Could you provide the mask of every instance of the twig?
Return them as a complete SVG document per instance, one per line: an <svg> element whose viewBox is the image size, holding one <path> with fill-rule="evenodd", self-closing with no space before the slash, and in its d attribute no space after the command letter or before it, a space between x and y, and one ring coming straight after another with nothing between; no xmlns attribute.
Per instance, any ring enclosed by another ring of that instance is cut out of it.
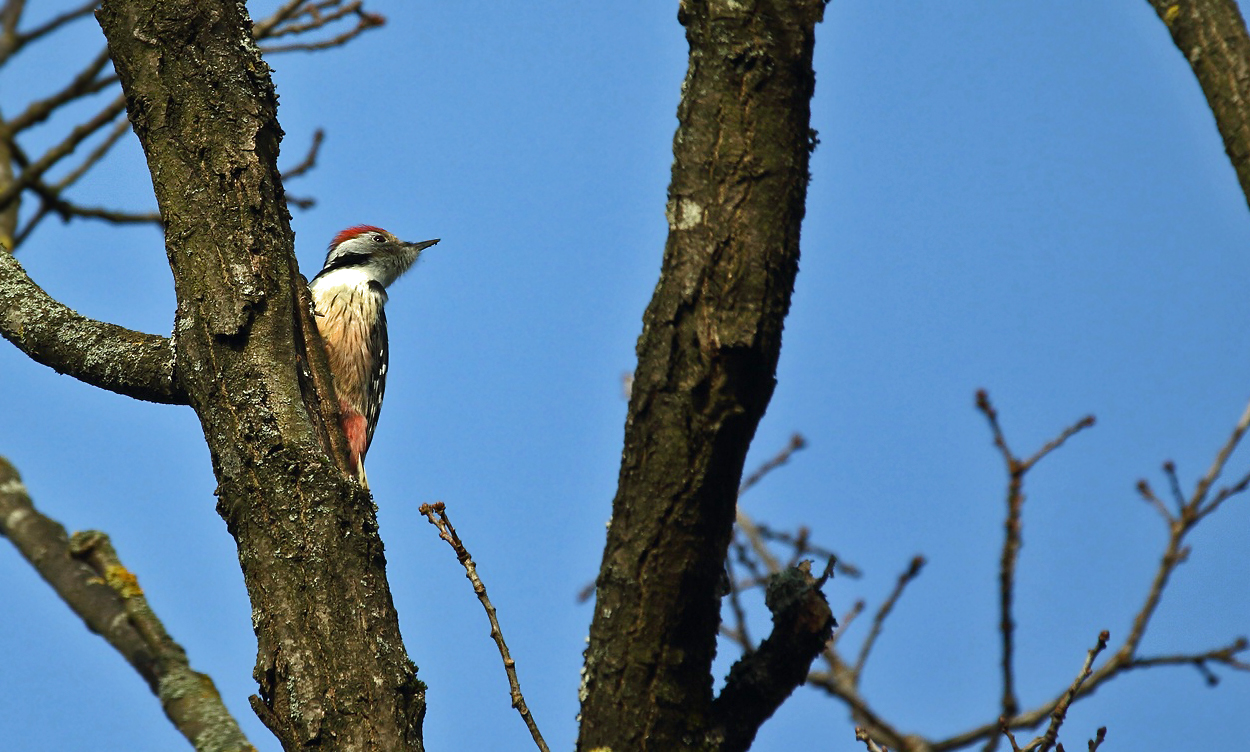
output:
<svg viewBox="0 0 1250 752"><path fill-rule="evenodd" d="M739 506L736 513L737 528L743 535L768 574L774 574L783 570L780 561L772 554L752 518Z"/></svg>
<svg viewBox="0 0 1250 752"><path fill-rule="evenodd" d="M469 553L459 538L447 515L444 502L432 504L422 504L418 511L439 531L439 536L452 547L472 584L474 591L486 612L491 626L491 635L499 650L510 685L512 704L518 711L529 730L537 747L543 752L550 752L524 700L515 668L515 663L510 654L497 619L495 609L487 595L485 586L477 574L475 565Z"/></svg>
<svg viewBox="0 0 1250 752"><path fill-rule="evenodd" d="M307 0L288 0L269 17L253 24L253 38L257 40L268 38L277 26L298 13Z"/></svg>
<svg viewBox="0 0 1250 752"><path fill-rule="evenodd" d="M54 111L71 101L97 92L117 81L116 74L111 74L101 79L97 79L97 75L108 65L110 58L107 46L60 91L44 99L33 102L22 112L9 122L10 134L16 134L30 127L45 121Z"/></svg>
<svg viewBox="0 0 1250 752"><path fill-rule="evenodd" d="M1000 733L1006 738L1007 738L1011 746L1012 752L1023 752L1010 728L1006 717L999 717L999 725Z"/></svg>
<svg viewBox="0 0 1250 752"><path fill-rule="evenodd" d="M1216 457L1207 473L1199 482L1189 503L1196 507L1200 505L1210 488L1218 478L1232 453L1236 448L1250 426L1250 403L1248 403L1230 437L1218 452Z"/></svg>
<svg viewBox="0 0 1250 752"><path fill-rule="evenodd" d="M1169 460L1163 463L1162 468L1169 482L1169 486L1178 511L1185 505L1186 501L1182 491L1175 465L1173 461Z"/></svg>
<svg viewBox="0 0 1250 752"><path fill-rule="evenodd" d="M796 432L791 437L787 445L776 455L764 463L741 483L738 493L739 498L770 472L778 467L785 464L795 452L807 447L806 439L800 434Z"/></svg>
<svg viewBox="0 0 1250 752"><path fill-rule="evenodd" d="M55 183L53 188L59 193L76 183L87 171L101 160L120 140L124 136L130 132L130 121L125 117L119 117L109 134L96 146L91 150L80 164Z"/></svg>
<svg viewBox="0 0 1250 752"><path fill-rule="evenodd" d="M125 117L119 117L107 136L87 154L80 164L51 186L40 180L34 181L30 187L42 199L39 207L14 236L14 249L20 246L29 236L44 218L54 211L65 221L75 218L98 219L117 224L154 224L159 226L161 220L159 212L130 212L99 207L87 207L78 205L63 198L64 192L100 161L124 135L130 132L130 122Z"/></svg>
<svg viewBox="0 0 1250 752"><path fill-rule="evenodd" d="M31 185L56 163L73 152L78 145L96 131L108 124L125 109L125 97L120 95L87 122L75 127L67 137L24 170L6 187L0 191L0 210L2 210L24 190Z"/></svg>
<svg viewBox="0 0 1250 752"><path fill-rule="evenodd" d="M800 536L793 535L788 532L772 530L769 526L763 523L757 523L756 527L761 538L766 541L775 541L794 548L802 547L803 551L823 559L833 558L837 560L836 571L840 575L852 578L858 578L862 576L862 572L855 564L844 562L837 553L821 546L811 544L806 538L807 528L800 528Z"/></svg>
<svg viewBox="0 0 1250 752"><path fill-rule="evenodd" d="M1193 494L1181 504L1175 516L1169 513L1164 516L1168 526L1168 540L1143 606L1136 615L1128 636L1112 658L1119 670L1131 665L1149 623L1161 600L1164 589L1173 571L1188 558L1189 549L1184 543L1185 537L1200 520L1213 513L1227 499L1244 491L1250 482L1250 476L1245 476L1230 488L1222 489L1208 499L1209 491L1221 474L1229 459L1250 426L1250 404L1248 404L1226 442L1221 447L1206 474L1196 484ZM1138 491L1144 495L1149 491L1149 485L1143 480L1137 484ZM1174 465L1169 471L1170 462L1165 464L1164 471L1170 475L1175 473ZM1161 503L1151 502L1159 508Z"/></svg>
<svg viewBox="0 0 1250 752"><path fill-rule="evenodd" d="M1064 721L1069 707L1080 691L1082 686L1091 674L1093 664L1097 656L1106 648L1110 633L1104 630L1099 636L1095 647L1089 650L1085 661L1080 672L1051 714L1051 721L1046 731L1041 737L1030 744L1027 749L1031 752L1047 752L1056 742L1060 726Z"/></svg>
<svg viewBox="0 0 1250 752"><path fill-rule="evenodd" d="M1009 478L1007 493L1007 516L1004 524L1005 535L1000 564L1000 602L1001 666L1003 681L1001 705L1003 717L1011 720L1020 710L1014 684L1014 620L1012 612L1014 595L1015 572L1022 543L1023 480L1027 472L1048 454L1063 445L1070 437L1094 424L1094 416L1087 416L1068 427L1026 460L1021 460L1009 449L995 409L983 388L976 393L976 406L985 416L990 426L995 445L1003 456ZM997 739L992 737L986 751L994 749Z"/></svg>
<svg viewBox="0 0 1250 752"><path fill-rule="evenodd" d="M98 573L100 578L121 597L128 619L155 655L159 678L157 694L168 718L197 750L251 752L255 750L224 705L212 679L207 675L191 669L184 649L172 639L146 600L135 575L123 566L107 536L98 530L74 533L70 540L70 552L76 558L86 562Z"/></svg>
<svg viewBox="0 0 1250 752"><path fill-rule="evenodd" d="M54 31L62 26L79 18L89 15L98 4L100 0L89 0L87 3L58 15L41 25L18 35L18 47L22 46Z"/></svg>
<svg viewBox="0 0 1250 752"><path fill-rule="evenodd" d="M1147 481L1144 479L1138 481L1136 488L1138 492L1155 510L1159 512L1166 522L1171 523L1173 519L1173 515L1162 501L1155 493Z"/></svg>
<svg viewBox="0 0 1250 752"><path fill-rule="evenodd" d="M282 172L282 177L283 181L302 176L315 166L320 149L324 139L325 133L322 128L317 128L313 134L311 143L308 151L303 160L287 170Z"/></svg>
<svg viewBox="0 0 1250 752"><path fill-rule="evenodd" d="M1250 643L1242 636L1229 645L1197 654L1185 655L1165 655L1133 659L1126 668L1144 668L1169 665L1192 665L1201 672L1209 685L1218 684L1219 678L1205 665L1210 662L1225 665L1237 670L1250 671L1250 662L1238 659L1237 655L1250 649Z"/></svg>
<svg viewBox="0 0 1250 752"><path fill-rule="evenodd" d="M769 549L762 533L751 517L743 511L739 503L736 515L737 526L749 543L756 555L763 564L768 575L776 574L784 569L783 565ZM786 463L794 453L806 447L807 443L804 437L796 432L778 454L766 461L741 483L738 493L739 499L750 489L761 481L768 473Z"/></svg>
<svg viewBox="0 0 1250 752"><path fill-rule="evenodd" d="M862 599L858 599L852 606L838 621L838 626L835 630L831 638L829 648L832 649L839 639L847 630L852 623L863 613L866 608L866 602Z"/></svg>
<svg viewBox="0 0 1250 752"><path fill-rule="evenodd" d="M869 633L862 644L855 663L851 669L851 681L857 685L870 653L882 630L884 622L901 596L907 585L919 575L926 561L923 556L917 555L910 562L908 567L898 578L894 588L888 597L881 605L874 616Z"/></svg>
<svg viewBox="0 0 1250 752"><path fill-rule="evenodd" d="M830 670L822 672L809 672L807 680L808 685L821 690L843 701L850 708L853 720L872 738L899 750L910 749L905 735L889 723L869 705L851 680L850 668L843 661L831 643L826 645L822 655Z"/></svg>
<svg viewBox="0 0 1250 752"><path fill-rule="evenodd" d="M357 22L352 28L322 41L314 42L266 46L261 48L264 54L277 54L296 51L315 51L340 46L369 30L384 25L386 20L383 16L359 10L359 3L354 3L356 7L349 11L357 14ZM303 33L313 28L319 28L348 14L346 10L324 20L319 19L315 26L311 24L300 27L290 32L279 30L272 36L277 36L287 33Z"/></svg>

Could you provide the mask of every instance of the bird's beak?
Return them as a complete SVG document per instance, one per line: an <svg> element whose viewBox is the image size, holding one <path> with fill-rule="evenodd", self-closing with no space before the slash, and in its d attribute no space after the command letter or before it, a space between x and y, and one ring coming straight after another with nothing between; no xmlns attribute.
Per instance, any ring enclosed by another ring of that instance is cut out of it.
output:
<svg viewBox="0 0 1250 752"><path fill-rule="evenodd" d="M403 243L407 248L417 252L419 252L440 242L440 239L435 239L409 243Z"/></svg>

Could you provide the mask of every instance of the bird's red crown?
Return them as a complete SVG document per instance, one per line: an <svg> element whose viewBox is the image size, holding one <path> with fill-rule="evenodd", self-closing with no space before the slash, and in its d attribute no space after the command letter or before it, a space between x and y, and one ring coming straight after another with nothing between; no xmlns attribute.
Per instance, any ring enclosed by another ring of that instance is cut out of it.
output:
<svg viewBox="0 0 1250 752"><path fill-rule="evenodd" d="M370 225L356 225L343 230L334 237L331 244L332 248L346 241L368 233L385 233L386 231L381 228Z"/></svg>

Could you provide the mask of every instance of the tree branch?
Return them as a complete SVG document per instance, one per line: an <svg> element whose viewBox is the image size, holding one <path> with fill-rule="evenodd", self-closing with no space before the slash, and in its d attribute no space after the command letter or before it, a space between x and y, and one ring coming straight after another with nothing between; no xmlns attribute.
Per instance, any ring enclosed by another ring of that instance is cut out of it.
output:
<svg viewBox="0 0 1250 752"><path fill-rule="evenodd" d="M660 280L646 312L629 406L619 481L597 586L596 605L586 657L579 749L703 748L712 697L711 667L719 624L720 590L746 452L774 389L781 330L795 280L813 134L810 129L814 27L823 15L824 0L767 0L749 5L702 0L686 0L678 11L690 45L689 66L679 110L668 206L669 233Z"/></svg>
<svg viewBox="0 0 1250 752"><path fill-rule="evenodd" d="M106 536L99 532L76 533L71 540L60 524L36 510L14 466L0 456L0 535L6 536L91 631L103 637L138 672L161 702L168 719L201 752L255 752L222 702L210 677L191 669L184 650L172 640L144 598L135 576L122 565Z"/></svg>
<svg viewBox="0 0 1250 752"><path fill-rule="evenodd" d="M1024 461L1014 454L1008 445L998 420L997 412L991 403L986 390L976 392L976 406L985 416L990 426L995 445L1003 456L1008 475L1007 512L1004 524L1005 534L1000 564L1000 610L1001 666L1003 681L1001 701L1002 716L1008 719L1013 718L1019 711L1019 703L1015 689L1014 666L1014 620L1012 610L1015 591L1015 574L1022 542L1022 516L1024 500L1023 486L1025 475L1043 458L1064 444L1070 437L1094 424L1094 416L1087 416L1068 427L1029 458ZM990 749L997 743L997 736L991 739Z"/></svg>
<svg viewBox="0 0 1250 752"><path fill-rule="evenodd" d="M1150 0L1150 4L1167 27L1176 46L1185 57L1195 75L1213 114L1228 157L1236 173L1244 195L1250 204L1250 36L1235 0Z"/></svg>
<svg viewBox="0 0 1250 752"><path fill-rule="evenodd" d="M43 122L57 109L69 102L99 91L106 86L116 83L116 76L110 75L97 80L98 73L109 63L108 51L106 47L59 92L41 100L29 104L24 111L8 122L10 137L26 129Z"/></svg>
<svg viewBox="0 0 1250 752"><path fill-rule="evenodd" d="M0 249L0 333L35 361L87 383L117 393L152 402L172 404L188 404L188 397L174 377L174 357L172 341L168 338L138 332L83 317L50 297L28 277L15 257Z"/></svg>
<svg viewBox="0 0 1250 752"><path fill-rule="evenodd" d="M714 735L720 738L720 749L730 752L748 750L760 727L795 689L803 684L812 661L819 654L831 636L836 623L820 587L832 572L833 564L831 559L821 578L813 578L808 561L774 576L768 587L766 603L773 616L773 631L756 651L744 655L732 667L723 689L712 705Z"/></svg>
<svg viewBox="0 0 1250 752"><path fill-rule="evenodd" d="M475 563L450 522L443 501L432 505L422 504L418 510L439 532L439 537L451 546L471 583L474 591L486 613L491 627L491 635L501 656L509 684L512 704L520 715L540 752L550 752L528 708L521 690L515 666L498 621L496 611L477 572Z"/></svg>
<svg viewBox="0 0 1250 752"><path fill-rule="evenodd" d="M917 555L911 560L907 569L898 577L894 589L881 605L874 616L869 633L864 639L854 665L850 669L851 673L850 677L853 684L858 685L868 658L878 638L882 631L885 620L899 600L908 584L918 577L926 562L923 556Z"/></svg>
<svg viewBox="0 0 1250 752"><path fill-rule="evenodd" d="M123 97L118 97L88 121L73 128L68 136L26 168L11 182L0 191L0 212L16 200L21 192L38 180L55 164L73 152L80 144L94 133L105 126L125 110L125 101Z"/></svg>

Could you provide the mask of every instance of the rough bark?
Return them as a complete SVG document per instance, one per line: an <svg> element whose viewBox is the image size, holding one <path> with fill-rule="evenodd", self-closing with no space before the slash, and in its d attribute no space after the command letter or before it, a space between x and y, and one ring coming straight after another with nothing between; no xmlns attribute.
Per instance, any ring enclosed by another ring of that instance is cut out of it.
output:
<svg viewBox="0 0 1250 752"><path fill-rule="evenodd" d="M678 12L691 50L680 109L667 211L670 228L659 282L645 314L629 408L617 494L597 586L596 605L586 657L579 749L647 750L718 749L723 743L712 719L712 665L719 622L718 587L734 518L738 486L747 449L773 392L783 326L798 266L799 242L814 134L809 128L814 27L824 13L822 0L782 1L689 0Z"/></svg>
<svg viewBox="0 0 1250 752"><path fill-rule="evenodd" d="M773 616L773 630L755 651L745 654L732 667L723 689L712 705L713 736L722 752L740 752L750 747L759 728L806 678L813 659L822 652L831 637L836 622L820 587L830 572L818 579L811 575L809 561L774 575L767 588L766 603Z"/></svg>
<svg viewBox="0 0 1250 752"><path fill-rule="evenodd" d="M1243 193L1250 204L1250 37L1235 0L1150 0L1152 6L1167 27L1175 44L1189 63L1212 111L1228 157L1237 175Z"/></svg>
<svg viewBox="0 0 1250 752"><path fill-rule="evenodd" d="M314 384L328 385L324 354L310 331L276 160L281 136L269 70L252 41L250 21L242 4L223 0L112 0L97 13L125 92L129 117L144 149L166 231L166 249L176 286L175 359L178 382L201 421L218 483L218 508L235 540L252 605L258 642L256 710L288 750L420 750L425 690L404 650L384 570L385 562L370 496L344 474L341 452L327 453L323 427L336 422L309 412L324 403L308 395Z"/></svg>

